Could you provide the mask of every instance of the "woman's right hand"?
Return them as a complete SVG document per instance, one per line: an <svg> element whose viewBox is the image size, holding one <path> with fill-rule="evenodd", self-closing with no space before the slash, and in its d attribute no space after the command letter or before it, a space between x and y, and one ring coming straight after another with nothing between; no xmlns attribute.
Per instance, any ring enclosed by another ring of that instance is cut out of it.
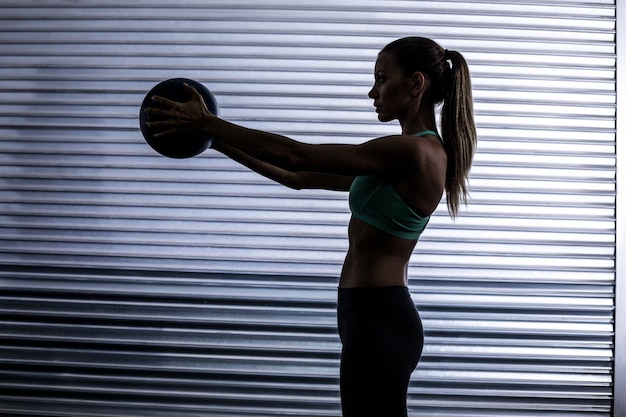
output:
<svg viewBox="0 0 626 417"><path fill-rule="evenodd" d="M145 108L147 114L163 119L157 121L147 122L147 127L156 132L153 137L160 137L170 135L190 134L205 133L211 136L210 131L211 122L218 118L208 110L208 109L201 94L193 87L185 83L184 87L191 95L191 99L186 102L178 102L159 96L153 96L152 100L160 105L160 108L152 107Z"/></svg>

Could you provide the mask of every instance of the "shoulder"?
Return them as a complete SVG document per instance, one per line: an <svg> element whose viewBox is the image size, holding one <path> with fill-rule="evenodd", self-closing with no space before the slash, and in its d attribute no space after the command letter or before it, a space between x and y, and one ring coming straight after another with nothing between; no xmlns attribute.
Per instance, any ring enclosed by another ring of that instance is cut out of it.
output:
<svg viewBox="0 0 626 417"><path fill-rule="evenodd" d="M437 136L427 136L419 137L412 135L389 135L370 140L362 144L365 147L381 150L385 150L393 152L397 154L407 155L413 152L436 152L438 147L443 148Z"/></svg>
<svg viewBox="0 0 626 417"><path fill-rule="evenodd" d="M393 171L404 171L423 172L424 168L430 170L437 166L441 166L445 167L447 164L447 158L445 150L439 137L435 135L428 135L419 137L412 135L392 135L380 137L365 143L364 146L370 149L370 154L375 154L391 161Z"/></svg>
<svg viewBox="0 0 626 417"><path fill-rule="evenodd" d="M399 135L394 135L382 136L369 142L384 142L388 144L393 144L416 149L422 149L427 150L433 146L434 150L439 149L443 149L443 144L439 136L433 135L418 136L405 134L401 134Z"/></svg>
<svg viewBox="0 0 626 417"><path fill-rule="evenodd" d="M440 165L447 166L447 156L441 140L437 135L428 135L419 137L412 135L394 135L382 138L394 144L398 149L398 153L402 158L406 158L412 165L420 170L425 167L429 169Z"/></svg>

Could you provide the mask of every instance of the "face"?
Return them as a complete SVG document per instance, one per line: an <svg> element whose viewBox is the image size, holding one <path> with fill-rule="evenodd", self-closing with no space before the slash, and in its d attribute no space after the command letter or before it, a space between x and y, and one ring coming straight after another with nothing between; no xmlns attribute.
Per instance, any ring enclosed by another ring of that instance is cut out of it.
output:
<svg viewBox="0 0 626 417"><path fill-rule="evenodd" d="M410 78L404 76L391 55L387 53L380 53L377 59L374 72L375 80L374 84L368 95L368 96L374 100L374 105L378 114L378 118L381 122L385 122L397 119L402 120L407 111L410 99L413 97L411 93L413 84Z"/></svg>

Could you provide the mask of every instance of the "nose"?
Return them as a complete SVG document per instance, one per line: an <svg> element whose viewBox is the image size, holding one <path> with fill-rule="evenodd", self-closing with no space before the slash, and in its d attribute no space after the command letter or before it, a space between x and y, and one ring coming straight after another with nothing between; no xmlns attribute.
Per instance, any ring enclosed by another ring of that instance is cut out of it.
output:
<svg viewBox="0 0 626 417"><path fill-rule="evenodd" d="M376 98L377 94L375 87L375 84L369 92L368 95L369 98L374 99Z"/></svg>

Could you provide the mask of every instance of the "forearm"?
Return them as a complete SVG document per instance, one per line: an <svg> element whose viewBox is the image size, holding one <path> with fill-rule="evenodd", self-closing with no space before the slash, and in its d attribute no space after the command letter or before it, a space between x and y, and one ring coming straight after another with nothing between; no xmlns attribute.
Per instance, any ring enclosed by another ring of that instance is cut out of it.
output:
<svg viewBox="0 0 626 417"><path fill-rule="evenodd" d="M216 117L210 117L206 123L206 133L216 139L216 143L227 146L226 151L231 152L235 149L241 152L244 159L251 157L257 160L266 162L274 167L278 167L291 172L305 169L301 155L307 151L303 150L309 145L294 140L281 135L240 126Z"/></svg>
<svg viewBox="0 0 626 417"><path fill-rule="evenodd" d="M215 140L212 146L212 148L227 156L231 159L272 180L291 188L298 189L298 185L294 182L294 173L255 158L243 152L238 149L224 143L219 140Z"/></svg>
<svg viewBox="0 0 626 417"><path fill-rule="evenodd" d="M336 175L319 173L305 172L292 172L255 158L235 148L216 140L213 145L212 148L222 153L237 162L247 167L263 176L279 183L293 189L325 189L339 191L348 191L354 178Z"/></svg>

